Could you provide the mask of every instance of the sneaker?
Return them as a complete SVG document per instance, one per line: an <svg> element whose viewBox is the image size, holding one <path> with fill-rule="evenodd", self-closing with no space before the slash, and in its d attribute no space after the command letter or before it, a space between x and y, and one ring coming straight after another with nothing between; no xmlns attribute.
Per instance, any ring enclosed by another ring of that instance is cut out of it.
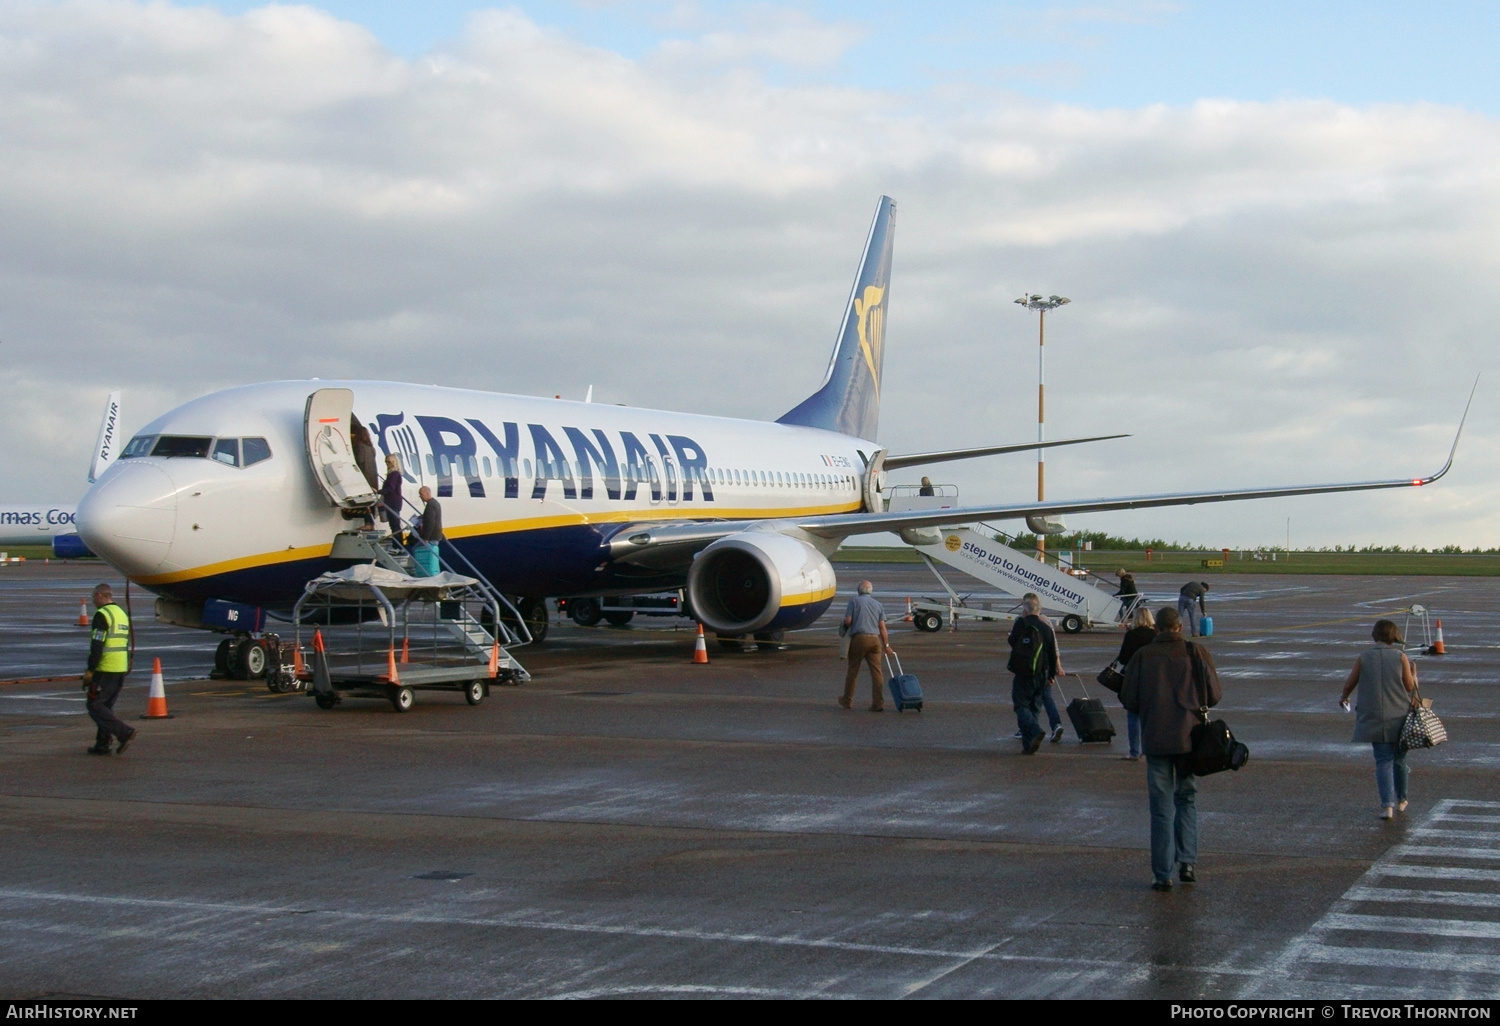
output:
<svg viewBox="0 0 1500 1026"><path fill-rule="evenodd" d="M1023 733L1018 729L1012 736L1013 738L1020 739L1024 737Z"/></svg>
<svg viewBox="0 0 1500 1026"><path fill-rule="evenodd" d="M99 755L108 755L112 753L108 746L102 746L96 745L87 749L86 750L88 754Z"/></svg>
<svg viewBox="0 0 1500 1026"><path fill-rule="evenodd" d="M1023 748L1024 753L1028 755L1032 755L1036 754L1040 747L1044 735L1038 734L1031 739Z"/></svg>
<svg viewBox="0 0 1500 1026"><path fill-rule="evenodd" d="M1195 868L1193 864L1186 863L1182 863L1179 868L1179 878L1183 883L1190 884L1196 882Z"/></svg>
<svg viewBox="0 0 1500 1026"><path fill-rule="evenodd" d="M1052 731L1049 739L1051 743L1057 743L1061 741L1064 734L1064 728L1060 723Z"/></svg>
<svg viewBox="0 0 1500 1026"><path fill-rule="evenodd" d="M1170 880L1159 880L1152 883L1151 890L1159 892L1170 892L1174 886Z"/></svg>
<svg viewBox="0 0 1500 1026"><path fill-rule="evenodd" d="M119 741L116 750L116 754L123 754L129 745L136 737L138 731L133 730Z"/></svg>
<svg viewBox="0 0 1500 1026"><path fill-rule="evenodd" d="M1408 800L1404 799L1397 803L1396 810L1399 813L1404 813L1408 806Z"/></svg>
<svg viewBox="0 0 1500 1026"><path fill-rule="evenodd" d="M1393 806L1385 806L1379 818L1383 820L1392 820L1395 816L1395 811Z"/></svg>
<svg viewBox="0 0 1500 1026"><path fill-rule="evenodd" d="M852 708L852 703L850 699L841 696L837 700L838 705L842 708L847 710Z"/></svg>

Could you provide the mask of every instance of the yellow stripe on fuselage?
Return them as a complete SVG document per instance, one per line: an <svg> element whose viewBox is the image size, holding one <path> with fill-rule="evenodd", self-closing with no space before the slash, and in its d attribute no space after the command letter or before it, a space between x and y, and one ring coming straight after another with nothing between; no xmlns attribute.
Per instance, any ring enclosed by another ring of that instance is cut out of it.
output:
<svg viewBox="0 0 1500 1026"><path fill-rule="evenodd" d="M597 513L579 513L515 519L452 527L444 530L448 538L465 538L562 527L644 521L702 521L748 519L778 519L859 511L859 503L836 506L781 509L719 509L694 515L678 509L621 510ZM133 578L138 583L146 586L171 584L281 563L329 556L332 542L325 545L298 547L218 562L180 571Z"/></svg>

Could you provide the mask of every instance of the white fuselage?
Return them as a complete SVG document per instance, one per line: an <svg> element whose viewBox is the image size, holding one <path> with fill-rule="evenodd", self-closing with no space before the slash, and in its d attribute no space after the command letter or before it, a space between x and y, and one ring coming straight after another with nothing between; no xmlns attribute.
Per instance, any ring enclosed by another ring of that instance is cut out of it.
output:
<svg viewBox="0 0 1500 1026"><path fill-rule="evenodd" d="M74 524L76 505L37 503L0 505L0 545L46 545L59 535L73 534L77 530Z"/></svg>

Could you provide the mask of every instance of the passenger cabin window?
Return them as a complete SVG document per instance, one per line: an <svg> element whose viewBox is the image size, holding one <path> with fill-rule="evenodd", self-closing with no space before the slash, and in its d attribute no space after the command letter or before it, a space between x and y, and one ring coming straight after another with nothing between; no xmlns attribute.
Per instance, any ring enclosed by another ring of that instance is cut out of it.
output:
<svg viewBox="0 0 1500 1026"><path fill-rule="evenodd" d="M267 440L262 437L248 437L241 440L242 448L242 466L248 467L271 458L271 451Z"/></svg>
<svg viewBox="0 0 1500 1026"><path fill-rule="evenodd" d="M156 435L142 435L134 438L128 443L119 458L124 459L141 457L149 455L157 439Z"/></svg>
<svg viewBox="0 0 1500 1026"><path fill-rule="evenodd" d="M154 456L170 458L184 457L189 458L205 458L209 456L212 439L208 437L162 435L150 453Z"/></svg>
<svg viewBox="0 0 1500 1026"><path fill-rule="evenodd" d="M240 464L239 453L239 439L221 438L215 442L211 458L216 461L237 468Z"/></svg>

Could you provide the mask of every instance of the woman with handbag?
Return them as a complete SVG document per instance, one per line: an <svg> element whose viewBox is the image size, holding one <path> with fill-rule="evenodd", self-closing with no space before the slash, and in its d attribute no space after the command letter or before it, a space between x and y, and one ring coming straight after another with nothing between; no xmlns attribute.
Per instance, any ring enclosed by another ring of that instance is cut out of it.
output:
<svg viewBox="0 0 1500 1026"><path fill-rule="evenodd" d="M1357 690L1356 719L1353 742L1371 742L1376 766L1375 773L1382 811L1380 818L1389 820L1407 808L1409 771L1406 764L1406 748L1401 745L1402 728L1413 703L1418 684L1415 667L1399 647L1403 642L1394 621L1382 619L1375 623L1372 634L1375 645L1360 655L1345 682L1340 700L1341 706L1348 711L1350 694Z"/></svg>
<svg viewBox="0 0 1500 1026"><path fill-rule="evenodd" d="M1115 664L1121 674L1136 652L1153 641L1156 635L1155 619L1150 609L1141 604L1131 617L1131 627L1124 636ZM1141 757L1141 727L1138 713L1127 711L1128 755L1122 758L1137 762Z"/></svg>

